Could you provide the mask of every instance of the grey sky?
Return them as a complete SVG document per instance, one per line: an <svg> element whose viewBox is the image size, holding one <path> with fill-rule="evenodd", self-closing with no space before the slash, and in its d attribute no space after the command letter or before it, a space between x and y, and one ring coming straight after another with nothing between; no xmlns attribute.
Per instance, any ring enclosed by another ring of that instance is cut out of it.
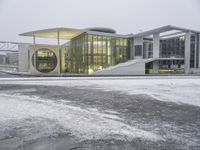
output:
<svg viewBox="0 0 200 150"><path fill-rule="evenodd" d="M136 33L140 30L144 31L150 29L165 25L171 24L172 25L200 30L200 0L0 0L0 41L11 41L30 42L31 39L18 36L19 33L35 30L49 28L60 27L83 28L98 26L99 27L110 27L116 29L118 33L125 34Z"/></svg>

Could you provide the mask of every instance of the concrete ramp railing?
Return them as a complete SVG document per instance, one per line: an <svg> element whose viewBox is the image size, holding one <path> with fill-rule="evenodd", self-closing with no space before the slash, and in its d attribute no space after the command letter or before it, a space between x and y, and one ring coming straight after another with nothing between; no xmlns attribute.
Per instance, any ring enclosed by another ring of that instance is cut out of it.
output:
<svg viewBox="0 0 200 150"><path fill-rule="evenodd" d="M97 71L92 74L95 75L109 75L107 74L112 75L112 74L115 75L125 75L125 74L129 75L128 73L129 71L130 75L134 75L138 74L137 75L141 74L141 75L145 74L145 64L149 62L151 62L157 60L156 58L150 58L148 59L140 59L130 60L126 62L118 64L114 66L109 67L102 70Z"/></svg>

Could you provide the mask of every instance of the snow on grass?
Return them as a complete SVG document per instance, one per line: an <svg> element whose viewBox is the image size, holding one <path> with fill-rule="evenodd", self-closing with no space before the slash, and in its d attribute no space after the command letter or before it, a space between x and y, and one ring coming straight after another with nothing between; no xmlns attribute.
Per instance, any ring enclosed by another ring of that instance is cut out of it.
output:
<svg viewBox="0 0 200 150"><path fill-rule="evenodd" d="M179 103L183 103L193 105L200 106L200 76L183 76L161 77L157 76L158 77L102 77L80 77L54 78L56 77L48 78L30 78L8 79L0 79L1 84L23 84L38 85L61 86L75 86L81 88L96 88L107 91L117 91L124 92L128 94L146 94L158 100L165 101L169 101Z"/></svg>
<svg viewBox="0 0 200 150"><path fill-rule="evenodd" d="M122 119L116 115L112 114L106 114L102 113L97 110L89 109L83 109L79 107L71 106L66 104L61 101L58 103L54 101L49 100L41 99L37 97L33 97L18 95L0 94L0 124L7 126L6 123L12 120L24 120L28 118L45 118L49 120L57 120L56 122L65 129L71 131L73 135L79 138L84 139L97 139L116 138L132 140L134 138L143 138L151 140L163 140L160 136L150 132L142 130L126 124L122 122ZM46 128L48 129L48 125Z"/></svg>

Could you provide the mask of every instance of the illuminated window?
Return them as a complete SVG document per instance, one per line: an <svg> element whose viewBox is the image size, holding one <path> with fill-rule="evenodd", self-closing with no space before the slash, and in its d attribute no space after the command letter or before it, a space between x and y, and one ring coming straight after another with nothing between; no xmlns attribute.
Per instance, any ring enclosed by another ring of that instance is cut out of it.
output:
<svg viewBox="0 0 200 150"><path fill-rule="evenodd" d="M46 48L42 48L44 49L40 49L35 52L32 56L32 63L33 65L39 72L46 73L53 71L56 67L57 63L57 59L55 53L52 51Z"/></svg>

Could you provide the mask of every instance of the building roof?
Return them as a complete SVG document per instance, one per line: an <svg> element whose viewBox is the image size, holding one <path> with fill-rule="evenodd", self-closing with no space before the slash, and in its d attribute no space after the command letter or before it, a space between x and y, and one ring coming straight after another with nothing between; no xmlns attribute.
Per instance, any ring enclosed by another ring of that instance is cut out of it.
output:
<svg viewBox="0 0 200 150"><path fill-rule="evenodd" d="M92 28L87 28L84 30L90 31L101 32L105 33L109 33L116 34L116 30L110 28L100 27L90 27Z"/></svg>
<svg viewBox="0 0 200 150"><path fill-rule="evenodd" d="M58 37L58 31L59 33L59 39L66 40L70 40L75 37L83 33L93 34L98 35L121 37L130 37L127 35L116 34L116 31L114 29L99 27L94 27L92 28L82 29L64 28L56 28L40 30L28 32L20 34L20 36L38 37L43 38L50 38L57 39Z"/></svg>
<svg viewBox="0 0 200 150"><path fill-rule="evenodd" d="M29 36L34 37L47 38L51 38L55 39L58 38L58 34L59 35L59 39L65 40L69 40L85 32L84 30L81 30L69 28L51 28L53 29L48 29L33 31L20 34L20 36Z"/></svg>
<svg viewBox="0 0 200 150"><path fill-rule="evenodd" d="M99 27L84 29L65 28L56 28L40 30L29 32L23 33L19 35L23 36L27 36L45 38L50 38L57 39L59 35L59 39L66 40L70 40L75 37L83 33L95 34L99 35L103 35L121 37L142 37L151 35L155 33L160 33L167 32L175 30L180 31L178 32L169 34L169 35L166 36L177 34L178 34L186 32L199 33L200 35L200 31L195 31L195 30L178 27L170 25L169 25L147 31L131 35L124 35L116 34L116 31L112 29L108 28L97 28Z"/></svg>
<svg viewBox="0 0 200 150"><path fill-rule="evenodd" d="M170 31L175 30L176 30L180 31L185 32L200 33L200 31L198 31L190 29L178 27L170 25L166 25L168 26L165 26L151 30L143 32L136 34L133 35L133 37L142 37L140 36L144 37L142 36L148 36L155 33L161 33Z"/></svg>

